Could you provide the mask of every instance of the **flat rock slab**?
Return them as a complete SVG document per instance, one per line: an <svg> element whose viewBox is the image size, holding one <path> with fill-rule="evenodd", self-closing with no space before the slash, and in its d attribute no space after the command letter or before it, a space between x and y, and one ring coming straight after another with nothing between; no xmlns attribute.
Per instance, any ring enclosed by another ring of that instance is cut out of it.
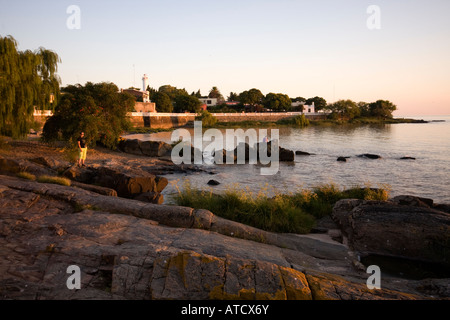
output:
<svg viewBox="0 0 450 320"><path fill-rule="evenodd" d="M367 275L353 268L346 246L305 236L271 234L260 231L257 235L261 241L248 240L259 230L231 222L226 223L208 211L181 207L146 204L139 201L101 195L77 188L37 183L0 175L0 279L0 299L307 299L420 299L429 296L417 290L423 283L391 289L387 287L377 291L369 290L365 285ZM68 290L66 283L68 277L67 268L73 264L81 268L81 290ZM226 233L230 230L243 232L240 238Z"/></svg>

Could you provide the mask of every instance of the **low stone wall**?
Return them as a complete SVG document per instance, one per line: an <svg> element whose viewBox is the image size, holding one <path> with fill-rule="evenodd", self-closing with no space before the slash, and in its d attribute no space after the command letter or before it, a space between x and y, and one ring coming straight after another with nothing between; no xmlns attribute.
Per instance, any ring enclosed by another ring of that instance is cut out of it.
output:
<svg viewBox="0 0 450 320"><path fill-rule="evenodd" d="M185 125L189 122L193 122L195 119L195 114L174 114L142 113L133 113L130 117L131 124L136 127L148 127L156 129L167 129L176 127L180 127Z"/></svg>
<svg viewBox="0 0 450 320"><path fill-rule="evenodd" d="M132 124L136 127L148 127L158 129L165 129L184 126L189 122L194 122L196 114L192 113L151 113L137 112L129 114ZM216 117L219 122L264 121L275 121L292 118L302 114L299 112L289 112L285 113L213 113L212 115ZM304 115L307 119L314 120L324 119L326 115L318 113Z"/></svg>

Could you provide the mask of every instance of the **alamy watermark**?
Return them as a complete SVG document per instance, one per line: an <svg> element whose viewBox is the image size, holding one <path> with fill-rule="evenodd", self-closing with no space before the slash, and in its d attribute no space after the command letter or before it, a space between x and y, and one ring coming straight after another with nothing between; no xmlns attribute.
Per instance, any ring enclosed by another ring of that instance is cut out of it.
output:
<svg viewBox="0 0 450 320"><path fill-rule="evenodd" d="M66 273L71 274L67 279L66 281L66 285L69 290L80 289L81 289L81 271L79 266L75 265L72 265L67 268Z"/></svg>
<svg viewBox="0 0 450 320"><path fill-rule="evenodd" d="M279 170L279 134L278 129L272 129L269 142L267 129L248 129L245 131L242 129L226 129L225 135L218 129L207 129L203 134L202 121L194 121L194 136L186 129L178 129L173 132L171 138L172 142L178 142L182 137L182 142L178 143L172 150L171 156L173 163L178 164L227 164L246 164L262 164L260 175L275 175ZM244 144L248 138L248 149ZM203 157L204 154L211 155L211 157ZM202 144L205 142L211 142L205 146Z"/></svg>
<svg viewBox="0 0 450 320"><path fill-rule="evenodd" d="M377 289L381 289L381 271L379 266L375 265L371 265L367 268L366 273L371 274L368 278L366 282L367 288L370 290Z"/></svg>
<svg viewBox="0 0 450 320"><path fill-rule="evenodd" d="M66 21L66 25L69 30L77 30L81 29L81 10L79 6L75 5L69 5L71 6L67 7L66 12L69 16Z"/></svg>
<svg viewBox="0 0 450 320"><path fill-rule="evenodd" d="M379 6L377 5L370 5L367 9L366 11L370 16L367 18L366 25L369 30L380 30L381 28L381 10Z"/></svg>

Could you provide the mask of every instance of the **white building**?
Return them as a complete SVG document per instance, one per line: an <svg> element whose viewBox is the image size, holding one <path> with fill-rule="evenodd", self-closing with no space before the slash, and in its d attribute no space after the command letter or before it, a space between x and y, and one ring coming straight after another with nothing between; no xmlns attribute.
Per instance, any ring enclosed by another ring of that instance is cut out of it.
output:
<svg viewBox="0 0 450 320"><path fill-rule="evenodd" d="M212 107L217 105L218 99L216 98L199 98L199 100L203 103L201 104L206 104L207 107Z"/></svg>
<svg viewBox="0 0 450 320"><path fill-rule="evenodd" d="M312 104L313 105L306 105L305 102L302 101L292 102L291 106L297 108L301 106L303 106L302 112L306 114L313 113L315 113L315 106L313 101Z"/></svg>
<svg viewBox="0 0 450 320"><path fill-rule="evenodd" d="M303 112L306 113L315 113L315 106L313 101L312 104L313 105L306 105L306 103L303 107Z"/></svg>

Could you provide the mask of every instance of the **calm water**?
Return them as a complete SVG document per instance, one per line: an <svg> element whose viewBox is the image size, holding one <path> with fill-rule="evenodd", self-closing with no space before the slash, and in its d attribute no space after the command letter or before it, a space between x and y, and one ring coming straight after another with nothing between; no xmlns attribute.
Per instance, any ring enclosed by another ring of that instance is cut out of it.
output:
<svg viewBox="0 0 450 320"><path fill-rule="evenodd" d="M236 183L243 187L248 187L256 192L267 185L283 192L292 191L296 188L309 188L320 184L333 182L341 187L351 187L357 184L375 187L389 185L391 189L391 196L407 194L431 198L438 203L450 203L450 116L416 117L414 118L429 120L446 120L442 122L432 122L424 124L397 124L378 126L307 127L303 129L291 128L279 128L280 146L293 150L300 150L315 154L310 156L296 156L294 163L280 163L279 172L273 176L261 176L259 165L200 165L206 169L217 173L213 175L205 173L166 175L171 183L164 191L166 202L170 204L170 194L176 192L175 183L181 188L183 179L189 179L192 185L207 189L211 188L216 191L224 190L230 185ZM158 140L171 142L171 131L152 134L135 135L127 137L145 140ZM381 159L374 160L356 157L364 153L380 154ZM210 187L206 184L212 178L222 183L218 186ZM348 156L347 162L336 162L338 156ZM416 160L400 160L404 156L416 157Z"/></svg>

